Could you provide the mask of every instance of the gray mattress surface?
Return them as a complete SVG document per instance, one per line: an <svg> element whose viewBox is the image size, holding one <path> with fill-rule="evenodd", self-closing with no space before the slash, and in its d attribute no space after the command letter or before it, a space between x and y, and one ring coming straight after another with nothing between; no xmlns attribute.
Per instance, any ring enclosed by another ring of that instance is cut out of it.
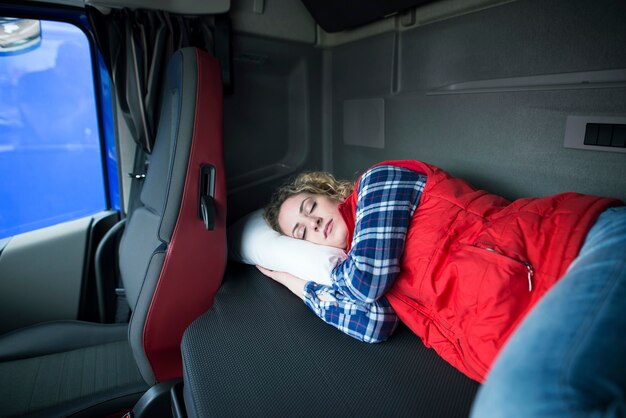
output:
<svg viewBox="0 0 626 418"><path fill-rule="evenodd" d="M378 344L365 344L343 334L320 319L293 294L259 272L252 266L230 263L222 286L211 309L192 324L185 333L182 344L184 375L184 394L186 409L191 417L281 416L394 417L467 417L479 384L466 377L440 358L405 327L401 326L389 341Z"/></svg>

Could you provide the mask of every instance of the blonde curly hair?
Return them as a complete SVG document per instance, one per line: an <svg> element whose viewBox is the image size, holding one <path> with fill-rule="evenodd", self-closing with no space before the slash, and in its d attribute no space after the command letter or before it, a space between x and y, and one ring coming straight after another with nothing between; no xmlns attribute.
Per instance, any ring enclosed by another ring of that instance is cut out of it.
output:
<svg viewBox="0 0 626 418"><path fill-rule="evenodd" d="M352 192L354 187L354 182L336 179L332 174L325 172L306 172L297 176L293 181L282 186L274 193L264 211L263 217L271 227L279 233L283 233L280 228L278 222L278 218L281 206L288 198L301 193L306 193L324 195L336 200L339 203L346 199Z"/></svg>

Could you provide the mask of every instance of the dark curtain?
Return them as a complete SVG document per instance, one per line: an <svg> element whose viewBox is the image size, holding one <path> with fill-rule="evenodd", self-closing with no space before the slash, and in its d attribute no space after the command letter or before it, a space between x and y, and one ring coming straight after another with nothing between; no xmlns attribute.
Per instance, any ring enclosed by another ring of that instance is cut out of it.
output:
<svg viewBox="0 0 626 418"><path fill-rule="evenodd" d="M146 153L151 153L154 141L158 119L160 95L159 87L170 55L181 47L194 46L214 54L214 41L213 34L214 18L209 16L183 16L160 11L145 10L113 9L106 15L92 6L87 6L87 15L95 35L96 41L102 53L111 77L121 110L135 140Z"/></svg>

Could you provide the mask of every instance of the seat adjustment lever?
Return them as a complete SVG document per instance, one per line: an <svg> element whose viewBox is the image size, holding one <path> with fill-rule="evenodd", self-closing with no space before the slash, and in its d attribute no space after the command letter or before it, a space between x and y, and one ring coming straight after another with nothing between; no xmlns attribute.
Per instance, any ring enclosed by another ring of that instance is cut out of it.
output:
<svg viewBox="0 0 626 418"><path fill-rule="evenodd" d="M199 198L198 215L203 221L206 230L213 230L215 226L216 211L214 198L215 188L215 174L216 172L215 167L209 164L201 165L200 172L200 181Z"/></svg>

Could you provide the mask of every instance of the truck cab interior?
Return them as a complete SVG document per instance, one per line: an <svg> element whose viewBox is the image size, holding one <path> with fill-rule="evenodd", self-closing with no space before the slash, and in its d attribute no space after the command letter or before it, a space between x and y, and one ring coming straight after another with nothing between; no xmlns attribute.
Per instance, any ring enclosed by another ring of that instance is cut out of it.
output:
<svg viewBox="0 0 626 418"><path fill-rule="evenodd" d="M413 159L431 163L476 186L510 199L570 191L626 199L626 4L621 0L404 0L385 1L241 0L180 1L112 0L6 1L0 4L0 374L0 417L167 417L250 416L467 417L480 384L454 369L402 324L388 342L365 345L327 325L287 289L269 279L240 256L240 228L250 215L266 205L275 189L302 171L323 170L351 181L379 161Z"/></svg>

